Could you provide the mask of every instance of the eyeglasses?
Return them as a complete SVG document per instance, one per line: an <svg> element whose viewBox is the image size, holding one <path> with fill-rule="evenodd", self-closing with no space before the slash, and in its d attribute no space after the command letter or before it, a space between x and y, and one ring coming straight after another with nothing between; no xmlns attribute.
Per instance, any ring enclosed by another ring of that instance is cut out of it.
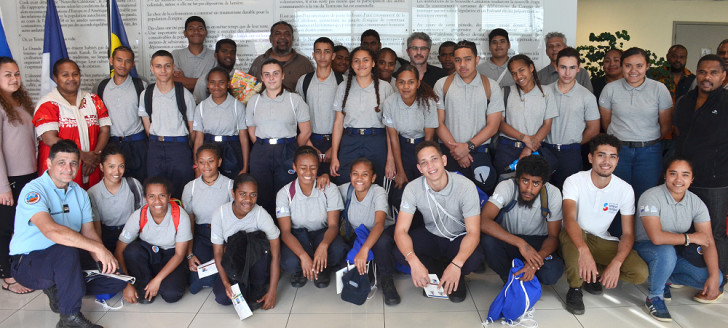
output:
<svg viewBox="0 0 728 328"><path fill-rule="evenodd" d="M424 46L419 47L415 46L411 46L407 49L417 52L415 51L429 51L430 49L430 47Z"/></svg>

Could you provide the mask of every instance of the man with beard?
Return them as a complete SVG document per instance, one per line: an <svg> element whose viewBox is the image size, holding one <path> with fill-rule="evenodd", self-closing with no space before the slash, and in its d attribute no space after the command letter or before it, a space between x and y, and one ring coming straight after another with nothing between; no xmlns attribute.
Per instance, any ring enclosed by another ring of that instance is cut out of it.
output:
<svg viewBox="0 0 728 328"><path fill-rule="evenodd" d="M683 45L677 44L670 47L667 53L666 57L669 67L665 67L671 73L667 76L655 76L653 77L667 86L672 97L673 103L682 96L688 92L696 76L685 67L688 53L687 49ZM656 72L652 70L647 74L654 73L647 76L650 77ZM667 83L668 79L672 79L672 83Z"/></svg>
<svg viewBox="0 0 728 328"><path fill-rule="evenodd" d="M725 61L717 55L709 54L699 59L697 67L697 89L689 91L685 96L679 99L675 107L676 153L686 157L694 163L695 178L690 188L706 205L711 219L714 238L718 250L719 268L725 275L728 271L728 236L726 236L726 216L728 212L728 170L724 169L728 166L728 131L725 127L728 122L728 90L721 87L726 78Z"/></svg>
<svg viewBox="0 0 728 328"><path fill-rule="evenodd" d="M592 170L578 172L565 180L563 190L563 216L565 229L559 235L569 288L566 296L565 309L573 314L583 314L585 310L582 298L582 284L587 292L597 295L602 293L602 286L615 289L618 279L638 285L645 281L649 272L646 264L632 248L634 241L634 223L635 203L633 188L623 180L612 174L618 163L621 143L616 137L606 134L599 134L590 141L590 153L587 158L592 165ZM610 235L608 229L618 210L621 215L622 232L621 239Z"/></svg>
<svg viewBox="0 0 728 328"><path fill-rule="evenodd" d="M216 61L216 66L225 69L229 75L232 75L236 59L237 44L232 39L220 39L216 44L214 54ZM208 83L208 78L209 71L207 71L197 81L194 88L193 93L195 100L198 104L204 100L209 96Z"/></svg>
<svg viewBox="0 0 728 328"><path fill-rule="evenodd" d="M546 160L540 155L530 155L519 160L516 170L516 177L499 183L481 212L481 246L487 255L487 265L498 274L504 283L507 281L513 258L518 258L524 262L524 267L517 274L523 273L522 281L531 281L535 275L543 285L554 285L562 275L564 268L563 260L556 254L558 247L558 237L561 229L562 211L562 198L559 189L549 183L550 168Z"/></svg>
<svg viewBox="0 0 728 328"><path fill-rule="evenodd" d="M285 21L280 21L272 25L269 38L272 47L263 54L257 57L252 63L248 73L256 77L257 81L261 81L262 64L267 60L271 58L275 59L281 62L283 66L282 68L284 75L283 85L286 90L293 91L299 78L306 73L313 72L314 68L309 59L292 49L294 31L292 25Z"/></svg>
<svg viewBox="0 0 728 328"><path fill-rule="evenodd" d="M441 78L447 75L443 69L432 65L428 64L428 60L432 44L431 38L425 32L415 32L410 35L407 40L407 53L410 59L410 63L417 68L419 75L418 79L432 87Z"/></svg>

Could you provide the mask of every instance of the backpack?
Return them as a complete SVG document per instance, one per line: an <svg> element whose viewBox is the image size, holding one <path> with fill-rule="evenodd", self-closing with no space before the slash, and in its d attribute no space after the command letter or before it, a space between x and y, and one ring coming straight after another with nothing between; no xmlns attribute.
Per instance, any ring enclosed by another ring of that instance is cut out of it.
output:
<svg viewBox="0 0 728 328"><path fill-rule="evenodd" d="M177 105L178 109L181 113L183 118L183 123L186 125L188 121L187 114L187 108L186 103L184 97L184 86L179 82L174 82L174 87ZM156 83L150 83L145 90L144 101L145 110L148 115L151 123L152 113L153 93Z"/></svg>
<svg viewBox="0 0 728 328"><path fill-rule="evenodd" d="M304 77L302 88L303 94L301 95L305 102L306 100L307 102L307 91L312 80L314 75L317 72L313 72L307 73ZM343 82L343 75L337 73L332 70L331 72L334 74L337 84L337 85Z"/></svg>
<svg viewBox="0 0 728 328"><path fill-rule="evenodd" d="M180 207L175 201L170 201L168 206L171 206L171 213L175 229L175 231L178 231L178 227L180 222ZM147 204L142 207L141 209L139 235L141 233L146 224L148 220L147 215L147 210L149 205Z"/></svg>
<svg viewBox="0 0 728 328"><path fill-rule="evenodd" d="M353 186L350 183L346 193L345 202L345 207L342 213L339 226L340 234L345 241L353 241L356 237L354 230L348 219L348 212L354 190Z"/></svg>
<svg viewBox="0 0 728 328"><path fill-rule="evenodd" d="M478 74L481 78L482 83L486 94L487 101L486 105L489 105L491 96L491 90L490 85L489 78L482 74ZM443 86L443 104L445 99L445 98L450 86L454 80L456 72L447 76Z"/></svg>
<svg viewBox="0 0 728 328"><path fill-rule="evenodd" d="M142 92L145 88L144 87L143 82L140 78L132 77L131 76L137 95L137 101L140 96ZM112 78L109 78L102 80L99 84L97 88L97 94L103 101L103 95L105 88L111 79Z"/></svg>
<svg viewBox="0 0 728 328"><path fill-rule="evenodd" d="M526 320L535 322L532 318L532 312L536 302L540 299L542 292L542 288L536 276L531 280L526 282L519 280L522 275L516 278L515 273L522 269L524 265L521 259L513 259L508 281L492 303L489 309L488 316L483 325L487 325L494 322L502 317L505 319L502 323L510 326L519 325L524 325ZM536 322L535 326L538 326Z"/></svg>
<svg viewBox="0 0 728 328"><path fill-rule="evenodd" d="M515 206L517 202L518 192L518 184L515 178L513 179L514 187L514 195L512 200L502 208L495 220L499 224L501 224L503 219L504 215L512 210ZM541 200L541 215L544 220L547 220L551 213L548 204L548 196L545 183L539 193Z"/></svg>
<svg viewBox="0 0 728 328"><path fill-rule="evenodd" d="M143 201L142 195L143 193L140 185L137 184L136 180L132 177L125 177L126 180L128 185L132 192L134 200L134 210L138 209L142 207L142 199Z"/></svg>

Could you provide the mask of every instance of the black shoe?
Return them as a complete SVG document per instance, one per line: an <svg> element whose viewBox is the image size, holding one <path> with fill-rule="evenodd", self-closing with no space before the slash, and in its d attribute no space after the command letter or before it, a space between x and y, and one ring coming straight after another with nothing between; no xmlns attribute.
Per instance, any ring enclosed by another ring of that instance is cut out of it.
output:
<svg viewBox="0 0 728 328"><path fill-rule="evenodd" d="M44 293L48 296L49 300L49 304L51 311L55 313L59 313L59 310L57 298L57 289L55 285L53 285L53 286L43 290Z"/></svg>
<svg viewBox="0 0 728 328"><path fill-rule="evenodd" d="M593 295L599 295L603 294L603 289L602 284L598 281L591 283L584 282L582 288L587 292Z"/></svg>
<svg viewBox="0 0 728 328"><path fill-rule="evenodd" d="M392 275L379 276L379 284L384 296L384 301L386 305L395 305L400 303L401 299L398 293L394 284L393 277Z"/></svg>
<svg viewBox="0 0 728 328"><path fill-rule="evenodd" d="M324 270L320 272L317 276L318 278L314 280L314 283L317 288L325 288L329 286L330 280L330 274L328 269L324 269Z"/></svg>
<svg viewBox="0 0 728 328"><path fill-rule="evenodd" d="M576 315L580 315L584 314L585 310L584 304L582 298L584 297L580 288L569 288L566 297L566 310L571 313Z"/></svg>
<svg viewBox="0 0 728 328"><path fill-rule="evenodd" d="M249 309L250 307L251 312L261 308L263 306L264 302L260 302L254 301L250 303L248 303Z"/></svg>
<svg viewBox="0 0 728 328"><path fill-rule="evenodd" d="M300 272L293 274L290 279L291 286L295 288L300 288L306 285L307 281L307 279L303 276L304 275Z"/></svg>
<svg viewBox="0 0 728 328"><path fill-rule="evenodd" d="M464 301L467 295L467 290L465 281L463 277L461 276L458 286L457 290L448 295L449 298L451 302L455 303L459 303Z"/></svg>
<svg viewBox="0 0 728 328"><path fill-rule="evenodd" d="M78 313L67 315L62 314L60 319L55 328L103 328L102 326L94 324L87 319L82 313L78 312Z"/></svg>

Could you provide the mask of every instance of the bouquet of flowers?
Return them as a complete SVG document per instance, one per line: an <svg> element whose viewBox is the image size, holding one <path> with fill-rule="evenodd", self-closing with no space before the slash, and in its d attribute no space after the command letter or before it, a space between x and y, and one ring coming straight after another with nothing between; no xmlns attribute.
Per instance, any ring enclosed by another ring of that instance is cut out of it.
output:
<svg viewBox="0 0 728 328"><path fill-rule="evenodd" d="M233 96L244 104L247 104L248 99L249 99L255 94L259 93L262 88L262 83L259 83L255 77L236 69L230 81L230 91Z"/></svg>

